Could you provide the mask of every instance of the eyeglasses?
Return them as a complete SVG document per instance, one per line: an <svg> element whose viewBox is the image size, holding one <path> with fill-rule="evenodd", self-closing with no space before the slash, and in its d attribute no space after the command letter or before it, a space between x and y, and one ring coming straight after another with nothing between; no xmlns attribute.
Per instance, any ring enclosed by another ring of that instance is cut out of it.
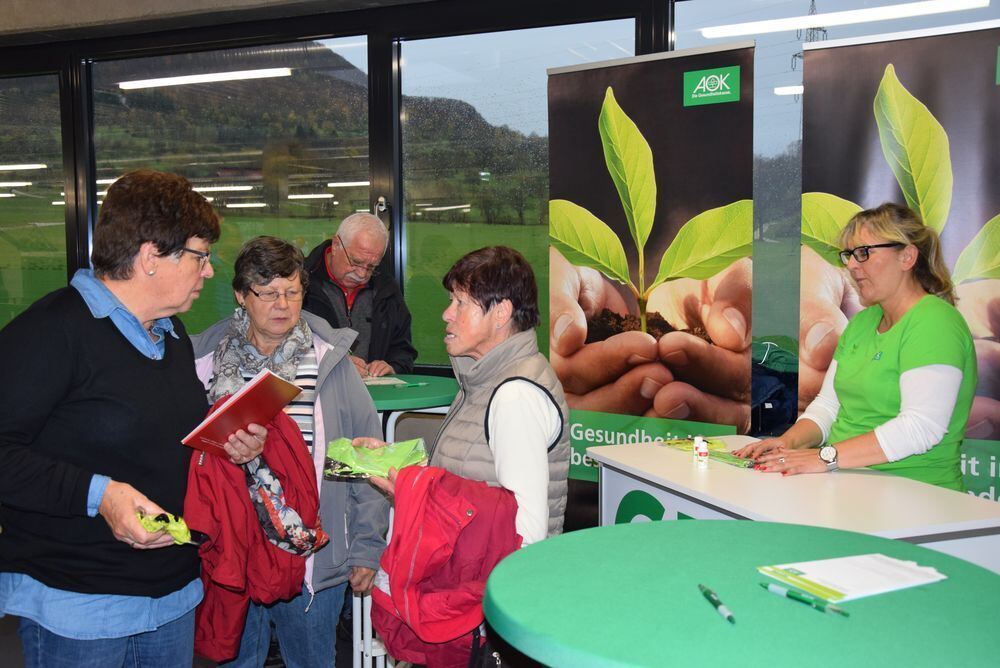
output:
<svg viewBox="0 0 1000 668"><path fill-rule="evenodd" d="M846 249L839 252L840 259L844 265L848 264L852 255L856 261L860 263L866 262L869 258L871 249L880 248L900 247L906 245L900 242L894 242L890 243L886 243L860 246L852 249Z"/></svg>
<svg viewBox="0 0 1000 668"><path fill-rule="evenodd" d="M288 302L295 302L302 301L304 296L303 290L299 289L291 289L281 292L275 290L267 289L258 292L252 288L248 288L249 292L253 293L258 299L264 302L272 302L277 301L279 297L283 296Z"/></svg>
<svg viewBox="0 0 1000 668"><path fill-rule="evenodd" d="M368 273L373 277L377 275L379 270L379 263L365 263L354 260L348 252L346 246L343 241L339 236L339 234L335 234L335 238L337 239L342 250L349 264L356 269Z"/></svg>
<svg viewBox="0 0 1000 668"><path fill-rule="evenodd" d="M211 256L211 252L201 251L186 247L182 247L179 252L186 252L196 256L198 259L200 268L204 268L206 264L210 261Z"/></svg>

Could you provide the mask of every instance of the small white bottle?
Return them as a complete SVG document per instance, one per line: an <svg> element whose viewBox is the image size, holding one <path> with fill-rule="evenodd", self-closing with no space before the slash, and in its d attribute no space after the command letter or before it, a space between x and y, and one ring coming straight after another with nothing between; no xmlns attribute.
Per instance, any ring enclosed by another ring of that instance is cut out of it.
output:
<svg viewBox="0 0 1000 668"><path fill-rule="evenodd" d="M709 459L709 450L708 445L702 436L695 436L692 450L695 461L698 462L699 466L706 466Z"/></svg>

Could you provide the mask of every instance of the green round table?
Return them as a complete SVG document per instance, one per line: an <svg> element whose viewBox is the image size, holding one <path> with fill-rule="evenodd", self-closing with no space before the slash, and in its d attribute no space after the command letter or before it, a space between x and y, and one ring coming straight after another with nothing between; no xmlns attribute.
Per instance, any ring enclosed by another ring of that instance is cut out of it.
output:
<svg viewBox="0 0 1000 668"><path fill-rule="evenodd" d="M485 615L491 627L504 641L531 658L550 666L817 666L932 667L997 665L1000 660L1000 635L996 621L1000 600L1000 575L950 556L908 543L863 534L798 525L741 521L669 521L614 525L568 533L526 547L503 560L489 577L484 600ZM768 593L757 584L773 581L757 572L758 566L879 552L935 568L949 578L941 582L843 603L851 617L820 613L803 604ZM736 624L727 623L699 593L699 582L714 590L733 614Z"/></svg>
<svg viewBox="0 0 1000 668"><path fill-rule="evenodd" d="M401 414L408 412L444 413L457 394L458 385L454 378L437 376L410 374L401 374L394 376L408 385L370 385L366 386L373 400L376 410L382 414L383 430L386 441L394 441L395 424Z"/></svg>

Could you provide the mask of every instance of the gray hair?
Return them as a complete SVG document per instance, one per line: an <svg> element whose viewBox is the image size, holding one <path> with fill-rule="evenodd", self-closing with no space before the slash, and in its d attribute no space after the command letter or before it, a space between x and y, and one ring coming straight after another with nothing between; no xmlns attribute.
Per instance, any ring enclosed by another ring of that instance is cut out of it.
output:
<svg viewBox="0 0 1000 668"><path fill-rule="evenodd" d="M384 223L376 216L370 213L364 212L357 212L346 217L339 225L335 233L345 243L351 242L356 234L362 231L366 231L374 235L379 235L385 242L385 246L388 246L388 231Z"/></svg>
<svg viewBox="0 0 1000 668"><path fill-rule="evenodd" d="M293 279L298 274L304 291L308 286L308 273L305 269L305 262L302 251L289 242L270 236L258 236L246 242L241 249L235 261L232 285L234 290L242 295L246 295L253 285L266 285L276 278L284 278Z"/></svg>

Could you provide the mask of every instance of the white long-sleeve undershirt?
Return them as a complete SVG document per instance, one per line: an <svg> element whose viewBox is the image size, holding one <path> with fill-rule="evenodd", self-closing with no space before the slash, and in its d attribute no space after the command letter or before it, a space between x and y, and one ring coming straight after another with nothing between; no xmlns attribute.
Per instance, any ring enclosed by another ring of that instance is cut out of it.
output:
<svg viewBox="0 0 1000 668"><path fill-rule="evenodd" d="M500 485L514 493L517 505L516 528L525 545L545 539L548 532L548 487L549 481L548 448L559 435L562 425L559 410L543 389L529 382L518 379L504 383L494 394L488 413L489 446L493 454L497 478Z"/></svg>
<svg viewBox="0 0 1000 668"><path fill-rule="evenodd" d="M933 364L912 369L902 373L899 380L900 390L900 411L897 416L874 428L875 436L888 461L897 461L906 457L927 452L945 436L956 403L963 376L961 370L953 366L941 364ZM824 443L828 440L831 428L841 407L834 385L837 363L834 359L830 365L819 393L799 418L812 420L821 430Z"/></svg>

